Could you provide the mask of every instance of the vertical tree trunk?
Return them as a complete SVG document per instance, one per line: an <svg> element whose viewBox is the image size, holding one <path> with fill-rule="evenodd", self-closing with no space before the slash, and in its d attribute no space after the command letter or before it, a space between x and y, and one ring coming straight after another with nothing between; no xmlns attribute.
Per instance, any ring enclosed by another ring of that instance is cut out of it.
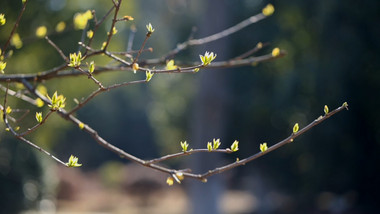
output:
<svg viewBox="0 0 380 214"><path fill-rule="evenodd" d="M195 148L205 148L208 141L212 141L213 138L223 138L226 121L225 113L226 111L226 96L227 92L226 87L226 76L223 71L201 70L199 74L198 89L193 108L193 119L191 123L192 131L192 141ZM192 204L192 208L191 212L195 214L200 214L207 213L214 214L221 213L219 203L224 191L224 182L220 176L212 176L207 183L203 183L196 181L192 182L189 189ZM209 0L201 3L206 4L207 11L199 21L199 32L197 35L207 36L220 31L228 27L226 21L227 7L225 1L221 0ZM197 172L204 172L221 164L221 159L220 155L212 154L202 154L191 159L194 171ZM208 44L197 50L201 55L206 51L217 53L216 61L226 57L228 50L226 39L222 39Z"/></svg>

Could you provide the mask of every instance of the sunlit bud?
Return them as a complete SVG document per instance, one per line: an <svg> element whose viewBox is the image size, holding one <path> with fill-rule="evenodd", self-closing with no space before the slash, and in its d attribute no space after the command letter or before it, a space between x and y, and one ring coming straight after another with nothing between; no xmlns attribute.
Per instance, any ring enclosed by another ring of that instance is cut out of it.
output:
<svg viewBox="0 0 380 214"><path fill-rule="evenodd" d="M39 26L36 30L35 34L38 38L42 38L46 36L47 32L47 30L46 26Z"/></svg>
<svg viewBox="0 0 380 214"><path fill-rule="evenodd" d="M280 54L280 49L277 47L273 49L272 52L272 56L275 57L279 56Z"/></svg>
<svg viewBox="0 0 380 214"><path fill-rule="evenodd" d="M61 21L56 25L55 30L56 32L60 32L64 31L66 27L66 23L63 21Z"/></svg>

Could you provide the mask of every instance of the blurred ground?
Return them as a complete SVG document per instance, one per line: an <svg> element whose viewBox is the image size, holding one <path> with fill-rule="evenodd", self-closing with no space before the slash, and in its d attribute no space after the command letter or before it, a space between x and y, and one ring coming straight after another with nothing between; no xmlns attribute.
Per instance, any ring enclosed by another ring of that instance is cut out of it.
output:
<svg viewBox="0 0 380 214"><path fill-rule="evenodd" d="M97 213L128 214L146 213L165 214L183 214L190 213L189 199L185 190L186 180L184 185L180 185L176 184L170 187L165 183L166 177L164 174L132 164L119 167L113 175L122 174L122 180L117 181L113 180L112 176L105 178L102 174L102 170L85 172L75 169L59 168L58 172L60 180L58 187L57 201L42 200L39 205L39 210L31 210L23 212L23 214L49 213L66 214L93 214ZM241 191L227 191L223 196L220 205L224 213L249 213L254 211L257 206L257 199L249 193ZM114 163L110 163L108 168L115 168Z"/></svg>

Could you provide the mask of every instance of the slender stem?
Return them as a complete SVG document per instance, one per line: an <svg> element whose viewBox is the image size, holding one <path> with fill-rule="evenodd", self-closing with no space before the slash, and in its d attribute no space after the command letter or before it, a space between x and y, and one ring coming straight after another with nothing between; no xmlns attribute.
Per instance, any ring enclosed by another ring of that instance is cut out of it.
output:
<svg viewBox="0 0 380 214"><path fill-rule="evenodd" d="M93 35L89 40L87 44L87 46L89 46L90 47L92 43L94 37L99 27L111 13L115 7L116 6L112 6L110 10L105 14L99 22L97 21L95 12L93 13L95 21L95 26L93 30ZM85 51L84 55L87 55L87 49L86 52Z"/></svg>
<svg viewBox="0 0 380 214"><path fill-rule="evenodd" d="M177 47L171 51L164 57L161 60L167 61L165 60L171 57L172 57L185 49L189 46L201 45L207 43L215 41L228 36L234 33L239 31L248 26L266 18L262 13L252 16L245 20L229 28L222 31L206 37L198 39L191 39L187 41L177 45Z"/></svg>
<svg viewBox="0 0 380 214"><path fill-rule="evenodd" d="M194 149L189 151L177 153L171 154L166 155L161 157L146 161L147 165L148 164L156 163L179 157L191 155L197 153L232 153L232 151L228 149L221 149L213 150L209 151L208 149Z"/></svg>
<svg viewBox="0 0 380 214"><path fill-rule="evenodd" d="M65 62L69 63L69 59L65 55L61 49L52 41L47 37L49 36L45 36L45 38L52 47L56 49L56 50L60 55Z"/></svg>
<svg viewBox="0 0 380 214"><path fill-rule="evenodd" d="M137 55L133 61L132 65L133 64L136 63L138 60L139 56L140 56L145 45L147 41L150 36L150 34L147 34L137 54Z"/></svg>
<svg viewBox="0 0 380 214"><path fill-rule="evenodd" d="M19 135L17 133L10 125L8 121L7 115L6 111L3 111L3 120L6 126L11 133L17 138L26 143L30 146L47 155L57 162L63 165L67 166L65 163L50 153L40 147L36 145L30 141ZM7 100L7 96L8 92L7 89L5 94L4 101L4 106L6 106Z"/></svg>
<svg viewBox="0 0 380 214"><path fill-rule="evenodd" d="M332 116L339 112L343 110L348 110L348 106L345 102L343 105L337 108L331 112L323 116L321 116L300 130L296 133L292 133L290 136L270 147L264 152L260 152L241 160L235 162L209 171L201 175L201 178L204 178L229 170L238 166L244 165L249 162L250 162L279 148L285 145L294 141L294 139L305 133L315 126L321 123Z"/></svg>
<svg viewBox="0 0 380 214"><path fill-rule="evenodd" d="M17 135L17 136L22 137L27 135L31 133L37 129L45 123L45 122L53 112L54 111L49 111L49 113L44 117L42 121L31 128L30 128L26 131L22 133L18 134Z"/></svg>
<svg viewBox="0 0 380 214"><path fill-rule="evenodd" d="M103 49L105 51L106 51L111 39L113 35L113 29L115 26L116 21L117 23L117 17L120 7L122 0L118 0L118 3L114 2L115 9L114 16L111 26L110 31L109 29L107 40L105 45Z"/></svg>
<svg viewBox="0 0 380 214"><path fill-rule="evenodd" d="M141 83L145 83L147 81L143 80L137 80L139 81L123 82L125 83L115 84L107 87L99 88L91 93L86 99L81 102L75 107L66 114L70 115L77 111L84 106L91 100L103 92L110 91L110 90L124 86Z"/></svg>
<svg viewBox="0 0 380 214"><path fill-rule="evenodd" d="M22 15L23 15L26 8L26 6L28 2L28 0L26 0L22 7L21 11L17 19L15 24L14 25L9 37L7 41L3 47L2 52L3 56L5 53L6 49L7 49L14 34L16 30L17 29L21 19Z"/></svg>

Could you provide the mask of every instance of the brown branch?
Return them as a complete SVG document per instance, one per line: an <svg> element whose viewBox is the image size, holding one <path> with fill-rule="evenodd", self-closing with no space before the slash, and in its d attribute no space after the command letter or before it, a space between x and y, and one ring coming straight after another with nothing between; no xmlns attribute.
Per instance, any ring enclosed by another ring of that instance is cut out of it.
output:
<svg viewBox="0 0 380 214"><path fill-rule="evenodd" d="M217 33L203 38L197 39L191 39L187 41L177 45L177 47L168 53L165 57L161 58L161 60L165 61L170 58L182 51L190 46L200 45L211 42L215 41L228 36L243 29L244 28L261 20L267 17L261 13L258 14L253 16L252 16L245 20L229 28Z"/></svg>
<svg viewBox="0 0 380 214"><path fill-rule="evenodd" d="M260 152L253 155L244 159L240 160L222 167L216 168L207 172L203 174L201 174L200 179L203 179L216 174L235 168L235 167L243 165L271 152L285 145L294 141L294 139L305 133L315 126L321 123L332 116L341 111L345 109L348 110L348 106L346 102L343 105L339 107L327 114L318 118L297 132L296 133L292 133L290 136L283 140L270 147L264 152Z"/></svg>
<svg viewBox="0 0 380 214"><path fill-rule="evenodd" d="M248 51L232 59L233 60L237 60L246 58L252 55L260 50L265 47L269 45L269 43L264 43L264 44L260 42L261 43L258 43L255 47Z"/></svg>
<svg viewBox="0 0 380 214"><path fill-rule="evenodd" d="M245 164L271 152L291 142L296 138L330 117L348 107L346 103L331 112L321 116L302 129L267 149L266 151L257 153L246 158L208 171L202 174L191 173L190 169L182 170L169 168L157 165L157 163L171 159L203 152L210 152L206 149L196 149L185 152L170 154L150 160L143 160L115 146L104 139L93 129L78 119L73 114L101 93L125 86L134 84L147 83L147 80L141 80L119 83L105 87L90 73L79 66L73 69L65 70L69 67L66 62L65 64L44 72L33 74L1 75L0 82L22 82L29 92L42 100L46 103L51 104L51 101L37 91L30 82L35 82L67 76L72 76L84 74L90 79L96 83L99 87L69 112L64 109L60 109L49 112L45 117L41 123L34 126L23 133L19 134L15 131L9 123L7 114L5 108L8 94L11 94L9 90L9 84L5 91L4 106L0 106L4 110L3 119L6 126L15 137L49 156L56 161L66 166L66 164L45 150L23 137L24 136L34 131L44 123L54 111L61 117L73 123L87 133L100 145L113 152L122 158L126 159L141 165L147 167L166 173L175 177L175 173L182 172L184 176L205 181L207 177L226 171ZM258 47L254 48L243 54L230 60L224 61L214 62L206 66L196 62L184 63L176 69L155 69L154 65L164 65L167 59L177 54L188 47L212 42L228 36L243 29L244 28L265 18L261 13L245 20L229 28L215 34L199 39L193 39L192 34L188 40L180 44L166 55L160 58L141 61L139 71L144 72L148 71L154 73L184 73L195 72L195 69L216 68L226 68L251 65L255 63L269 61L285 55L284 50L277 56L272 56L272 54L268 54L256 57L249 57L259 49ZM94 37L91 37L86 46L82 41L78 44L86 49L84 56L85 59L102 54L120 63L120 65L115 67L107 66L101 68L97 68L94 72L98 73L107 71L120 70L132 70L130 66L137 62L149 37L152 32L148 32L135 58L131 63L117 56L119 52L108 52L107 48L113 36L113 30L117 21L117 17L121 4L121 0L112 0L114 5L100 21L95 20L94 34L98 28L111 13L115 9L111 27L103 50L94 50L91 46ZM27 2L26 1L7 42L3 49L5 51L19 23ZM63 53L47 36L47 41L54 47L67 63L68 59ZM127 52L131 53L134 32L131 31L130 39L131 43L128 42ZM219 149L210 151L212 152L231 153L231 149ZM121 55L128 57L126 53ZM84 31L82 37L83 40Z"/></svg>
<svg viewBox="0 0 380 214"><path fill-rule="evenodd" d="M9 124L7 116L7 113L4 109L3 114L3 120L8 130L17 138L26 143L30 146L47 155L57 162L63 165L67 166L66 163L65 163L50 153L40 147L36 145L30 141L21 136L19 136L17 132L13 129L11 125ZM6 106L7 101L7 97L8 91L6 91L4 99L4 106Z"/></svg>
<svg viewBox="0 0 380 214"><path fill-rule="evenodd" d="M93 35L89 40L87 44L87 46L89 46L90 47L94 37L95 37L95 35L99 27L111 13L115 7L116 6L112 6L110 10L102 17L102 19L98 22L96 18L96 15L95 10L93 13L95 22L95 26L93 30ZM86 52L85 51L84 56L88 55L87 54L87 49Z"/></svg>
<svg viewBox="0 0 380 214"><path fill-rule="evenodd" d="M47 37L49 36L45 36L45 38L52 47L56 49L56 50L60 55L65 62L69 63L69 59L65 55L61 49L52 41Z"/></svg>
<svg viewBox="0 0 380 214"><path fill-rule="evenodd" d="M5 54L6 50L7 49L14 34L18 26L22 16L23 15L26 8L26 6L28 2L28 0L26 0L22 7L22 8L18 17L15 24L14 25L9 37L7 41L3 47L2 52L3 56Z"/></svg>
<svg viewBox="0 0 380 214"><path fill-rule="evenodd" d="M18 134L17 135L17 136L22 137L27 135L38 129L41 125L42 126L53 112L54 111L49 111L49 113L44 117L42 121L31 128L28 128L28 130L22 133Z"/></svg>
<svg viewBox="0 0 380 214"><path fill-rule="evenodd" d="M179 157L191 155L197 153L230 153L234 152L229 149L221 149L213 150L209 151L208 149L194 149L184 152L176 153L163 156L159 158L151 159L153 160L148 160L147 159L146 164L151 164L160 162Z"/></svg>
<svg viewBox="0 0 380 214"><path fill-rule="evenodd" d="M140 56L145 45L147 41L151 34L148 33L145 37L145 38L135 58L136 59L134 59L132 64L133 64L137 62L139 57Z"/></svg>
<svg viewBox="0 0 380 214"><path fill-rule="evenodd" d="M114 16L114 18L113 18L110 30L108 33L108 35L106 43L103 49L105 51L106 51L109 44L113 35L113 29L115 26L116 21L117 23L117 17L120 7L122 0L118 0L118 3L114 2L114 0L113 0L115 9Z"/></svg>

